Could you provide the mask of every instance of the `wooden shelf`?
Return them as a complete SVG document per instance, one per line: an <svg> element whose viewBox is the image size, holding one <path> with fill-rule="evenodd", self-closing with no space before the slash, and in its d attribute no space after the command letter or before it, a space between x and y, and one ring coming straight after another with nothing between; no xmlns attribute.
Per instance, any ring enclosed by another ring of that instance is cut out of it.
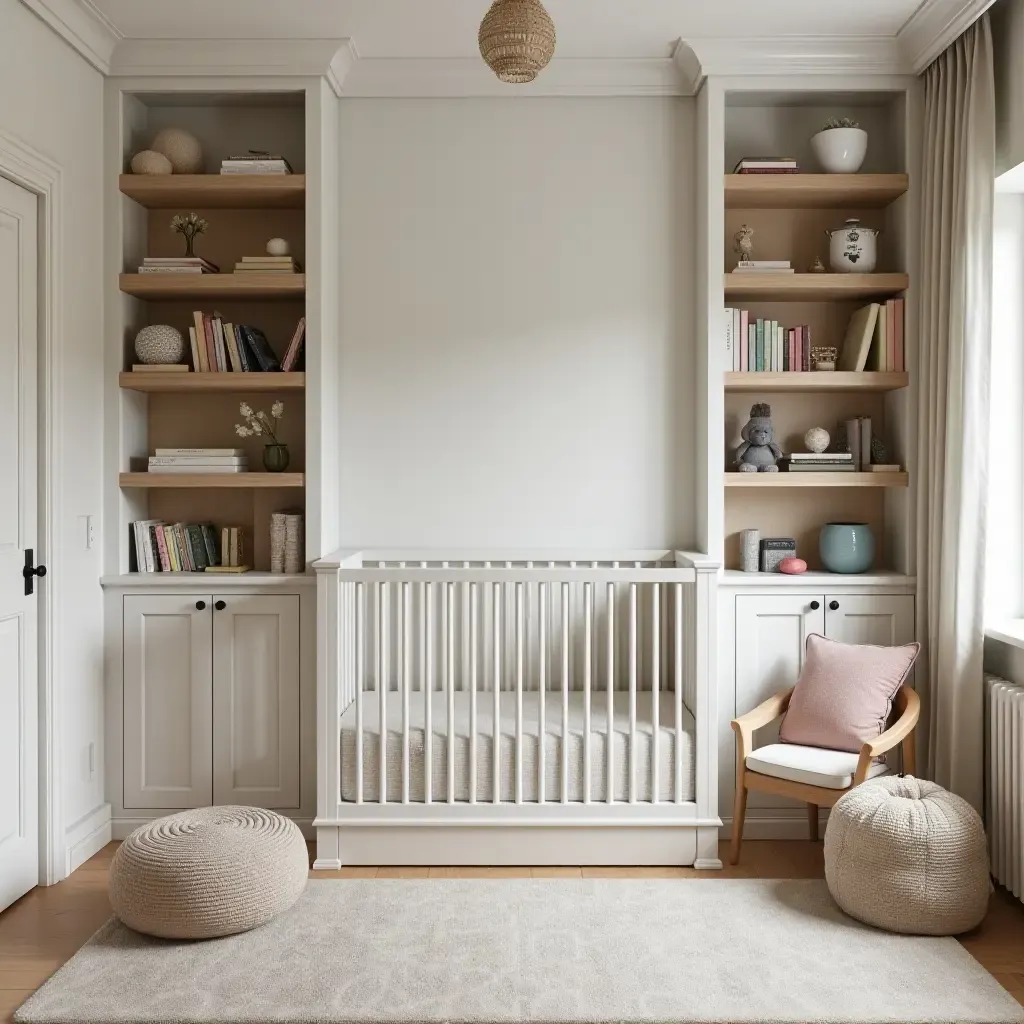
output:
<svg viewBox="0 0 1024 1024"><path fill-rule="evenodd" d="M854 372L840 371L792 372L736 372L728 371L724 374L726 392L751 393L889 392L909 387L909 374L905 372Z"/></svg>
<svg viewBox="0 0 1024 1024"><path fill-rule="evenodd" d="M780 208L802 208L821 209L844 208L883 208L904 194L909 186L909 176L905 174L726 174L725 179L725 208L771 209Z"/></svg>
<svg viewBox="0 0 1024 1024"><path fill-rule="evenodd" d="M219 372L215 373L131 371L119 373L119 386L124 389L152 393L207 392L212 393L300 391L305 389L305 374L301 372Z"/></svg>
<svg viewBox="0 0 1024 1024"><path fill-rule="evenodd" d="M305 274L299 274L175 274L171 273L141 274L124 273L118 278L121 292L143 299L226 299L269 300L301 298L305 293Z"/></svg>
<svg viewBox="0 0 1024 1024"><path fill-rule="evenodd" d="M773 301L807 301L850 300L896 295L909 288L909 276L903 273L849 274L835 274L831 273L813 274L734 273L726 272L724 276L724 293L726 299L739 299Z"/></svg>
<svg viewBox="0 0 1024 1024"><path fill-rule="evenodd" d="M213 209L302 208L305 202L306 178L304 174L280 175L145 175L121 174L118 187L123 194L149 209L187 207Z"/></svg>
<svg viewBox="0 0 1024 1024"><path fill-rule="evenodd" d="M904 488L908 486L909 478L907 472L810 472L746 473L727 471L724 482L726 488L832 488L836 487L855 488Z"/></svg>
<svg viewBox="0 0 1024 1024"><path fill-rule="evenodd" d="M187 474L183 473L165 474L146 472L131 472L119 474L119 486L126 488L194 489L200 488L223 489L299 489L305 486L305 473L273 473L255 472L224 474L204 473Z"/></svg>

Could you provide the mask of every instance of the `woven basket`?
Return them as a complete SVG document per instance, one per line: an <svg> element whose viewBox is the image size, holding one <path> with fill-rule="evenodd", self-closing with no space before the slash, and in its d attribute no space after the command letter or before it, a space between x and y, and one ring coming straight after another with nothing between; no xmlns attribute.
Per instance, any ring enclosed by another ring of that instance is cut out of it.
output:
<svg viewBox="0 0 1024 1024"><path fill-rule="evenodd" d="M479 34L480 54L501 81L514 84L531 83L551 60L555 50L556 38L554 23L539 0L495 0L483 20Z"/></svg>

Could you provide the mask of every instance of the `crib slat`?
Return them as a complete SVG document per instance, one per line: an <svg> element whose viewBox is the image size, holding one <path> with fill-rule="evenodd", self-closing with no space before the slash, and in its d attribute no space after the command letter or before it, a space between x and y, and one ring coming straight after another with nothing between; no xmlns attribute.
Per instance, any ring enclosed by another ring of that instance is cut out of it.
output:
<svg viewBox="0 0 1024 1024"><path fill-rule="evenodd" d="M538 804L544 804L546 799L545 787L546 775L546 703L548 652L548 596L549 584L540 582L538 598L539 665L538 682L539 687L538 730Z"/></svg>
<svg viewBox="0 0 1024 1024"><path fill-rule="evenodd" d="M674 784L674 797L677 804L682 803L682 725L683 651L683 585L677 583L674 588L675 592L674 639L674 681L675 739L674 762L675 775Z"/></svg>
<svg viewBox="0 0 1024 1024"><path fill-rule="evenodd" d="M365 669L365 583L356 583L356 642L355 646L356 664L356 753L355 758L356 788L356 803L363 803L363 693Z"/></svg>
<svg viewBox="0 0 1024 1024"><path fill-rule="evenodd" d="M606 802L610 804L614 803L615 751L614 750L614 687L615 663L615 583L607 583L607 678L606 763Z"/></svg>
<svg viewBox="0 0 1024 1024"><path fill-rule="evenodd" d="M568 804L568 764L569 728L568 716L569 706L569 677L570 673L569 654L569 584L564 582L561 586L561 642L562 664L562 705L561 782L561 803Z"/></svg>
<svg viewBox="0 0 1024 1024"><path fill-rule="evenodd" d="M637 640L637 583L631 583L629 587L629 732L628 765L629 776L628 785L629 803L637 803L636 778L636 706L638 645Z"/></svg>
<svg viewBox="0 0 1024 1024"><path fill-rule="evenodd" d="M492 620L493 672L492 767L492 801L496 804L501 804L500 747L500 700L501 678L501 632L502 628L501 599L502 587L500 583L493 583L493 616Z"/></svg>
<svg viewBox="0 0 1024 1024"><path fill-rule="evenodd" d="M477 700L478 678L478 584L470 583L470 749L469 782L469 803L473 804L477 803Z"/></svg>
<svg viewBox="0 0 1024 1024"><path fill-rule="evenodd" d="M445 681L447 704L447 796L449 804L454 804L455 800L455 654L454 627L455 623L454 596L454 584L448 583L445 587L444 595L445 607L446 661L446 677Z"/></svg>
<svg viewBox="0 0 1024 1024"><path fill-rule="evenodd" d="M425 723L424 744L424 802L429 805L433 800L432 788L433 761L432 756L433 739L432 704L434 689L434 584L427 581L425 585L423 626L425 634L423 648L425 653L424 700Z"/></svg>
<svg viewBox="0 0 1024 1024"><path fill-rule="evenodd" d="M660 689L660 671L661 665L660 632L661 626L660 585L655 583L652 587L652 623L651 636L652 640L651 689L652 710L651 714L652 728L651 757L651 804L659 803L660 762L659 757L660 725L660 709L659 705Z"/></svg>
<svg viewBox="0 0 1024 1024"><path fill-rule="evenodd" d="M398 612L398 635L401 646L400 655L401 678L402 716L402 803L407 805L410 801L409 785L410 781L410 737L409 704L411 637L411 617L409 605L410 596L409 583L402 582Z"/></svg>
<svg viewBox="0 0 1024 1024"><path fill-rule="evenodd" d="M376 588L377 614L376 619L377 682L379 717L379 741L378 745L379 761L378 769L379 775L379 803L383 805L387 802L387 713L386 709L387 683L387 646L388 638L386 625L387 617L388 595L387 584L377 583Z"/></svg>
<svg viewBox="0 0 1024 1024"><path fill-rule="evenodd" d="M524 672L524 584L515 583L516 620L515 625L516 703L515 714L516 718L515 729L515 804L523 804L523 773L522 769L523 749L523 694Z"/></svg>
<svg viewBox="0 0 1024 1024"><path fill-rule="evenodd" d="M593 593L592 584L584 583L584 737L584 765L583 802L587 804L591 803L591 699L592 677L592 639L593 617Z"/></svg>

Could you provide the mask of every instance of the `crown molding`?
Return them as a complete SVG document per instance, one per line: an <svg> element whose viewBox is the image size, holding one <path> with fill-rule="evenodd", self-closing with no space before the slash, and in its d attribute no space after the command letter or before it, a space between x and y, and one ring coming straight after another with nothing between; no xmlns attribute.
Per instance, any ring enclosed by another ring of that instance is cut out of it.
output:
<svg viewBox="0 0 1024 1024"><path fill-rule="evenodd" d="M915 73L920 73L945 49L985 12L996 0L924 0L900 29L896 37L905 59Z"/></svg>
<svg viewBox="0 0 1024 1024"><path fill-rule="evenodd" d="M229 40L207 39L129 39L120 42L114 50L109 73L114 76L163 78L209 76L250 77L325 77L339 96L345 79L354 60L354 53L348 39L297 39L287 40L253 39Z"/></svg>
<svg viewBox="0 0 1024 1024"><path fill-rule="evenodd" d="M686 94L674 59L555 58L533 83L526 85L510 85L500 81L479 57L453 58L361 58L357 56L345 81L341 94L347 97L435 98L458 97L501 97L518 98L572 96L670 96Z"/></svg>
<svg viewBox="0 0 1024 1024"><path fill-rule="evenodd" d="M856 76L888 76L906 74L911 71L894 37L875 36L865 37L807 37L744 38L701 38L680 40L673 56L683 76L698 85L705 76L824 76L833 75Z"/></svg>
<svg viewBox="0 0 1024 1024"><path fill-rule="evenodd" d="M20 0L23 4L35 14L95 68L105 75L109 73L112 55L122 36L114 26L87 0Z"/></svg>

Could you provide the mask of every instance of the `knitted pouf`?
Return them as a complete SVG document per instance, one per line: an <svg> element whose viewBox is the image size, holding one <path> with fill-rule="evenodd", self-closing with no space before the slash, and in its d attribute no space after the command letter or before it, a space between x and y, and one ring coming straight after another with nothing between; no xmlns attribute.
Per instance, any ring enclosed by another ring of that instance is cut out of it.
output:
<svg viewBox="0 0 1024 1024"><path fill-rule="evenodd" d="M900 933L930 935L956 935L977 926L986 915L990 885L985 832L979 815L965 800L928 781L891 776L864 783L841 797L830 813L824 844L826 882L834 899L846 913L870 925Z"/></svg>
<svg viewBox="0 0 1024 1024"><path fill-rule="evenodd" d="M309 869L307 848L300 829L293 822L273 812L253 807L227 806L189 810L153 821L134 831L115 852L109 875L109 894L114 913L133 930L162 938L197 939L229 935L255 928L292 906L306 887Z"/></svg>

